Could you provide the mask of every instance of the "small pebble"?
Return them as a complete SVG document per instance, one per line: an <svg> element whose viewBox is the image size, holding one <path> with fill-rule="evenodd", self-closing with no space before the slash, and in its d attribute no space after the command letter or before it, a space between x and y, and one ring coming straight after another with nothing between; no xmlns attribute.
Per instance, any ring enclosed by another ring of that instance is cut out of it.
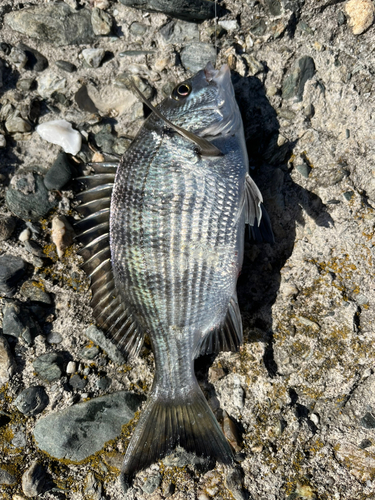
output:
<svg viewBox="0 0 375 500"><path fill-rule="evenodd" d="M5 241L10 238L14 230L16 225L16 221L14 217L4 215L0 215L0 241Z"/></svg>
<svg viewBox="0 0 375 500"><path fill-rule="evenodd" d="M37 126L36 130L41 137L51 143L56 144L62 147L66 153L69 153L75 155L80 151L82 142L82 137L80 133L72 128L72 125L68 122L64 120L56 120L52 121L46 122Z"/></svg>
<svg viewBox="0 0 375 500"><path fill-rule="evenodd" d="M108 377L100 377L96 382L97 388L104 391L108 389L110 387L112 380Z"/></svg>
<svg viewBox="0 0 375 500"><path fill-rule="evenodd" d="M100 346L104 351L106 351L111 360L121 364L125 362L125 359L123 355L113 343L105 337L104 333L94 325L89 326L84 334L96 344Z"/></svg>
<svg viewBox="0 0 375 500"><path fill-rule="evenodd" d="M61 259L64 255L65 250L73 244L74 230L70 224L64 216L55 216L52 221L52 228L51 237L53 242L56 246L56 248L59 259Z"/></svg>
<svg viewBox="0 0 375 500"><path fill-rule="evenodd" d="M112 17L107 13L100 9L95 6L92 10L91 19L92 27L95 35L109 35L111 32L113 21Z"/></svg>
<svg viewBox="0 0 375 500"><path fill-rule="evenodd" d="M150 494L154 492L160 485L162 480L162 475L159 473L156 474L151 476L147 478L145 482L141 487L144 493Z"/></svg>
<svg viewBox="0 0 375 500"><path fill-rule="evenodd" d="M135 23L132 23L129 29L130 33L135 36L143 36L146 32L148 28L147 26L143 24L138 22L133 22Z"/></svg>
<svg viewBox="0 0 375 500"><path fill-rule="evenodd" d="M8 342L4 336L0 335L0 387L7 383L14 374L16 369L16 365L10 350Z"/></svg>
<svg viewBox="0 0 375 500"><path fill-rule="evenodd" d="M33 301L41 302L48 305L52 304L52 300L50 294L44 290L44 286L41 282L32 280L26 280L22 285L20 289L20 293L25 297Z"/></svg>
<svg viewBox="0 0 375 500"><path fill-rule="evenodd" d="M31 233L30 229L29 228L25 228L20 234L18 238L20 242L25 242L30 239Z"/></svg>
<svg viewBox="0 0 375 500"><path fill-rule="evenodd" d="M6 128L9 133L25 133L30 132L32 128L29 122L19 116L15 116L13 115L6 120L5 125Z"/></svg>
<svg viewBox="0 0 375 500"><path fill-rule="evenodd" d="M23 51L26 55L28 60L26 64L25 69L40 72L44 71L48 65L48 60L38 51L28 46L22 42L19 42L17 46L18 49Z"/></svg>
<svg viewBox="0 0 375 500"><path fill-rule="evenodd" d="M64 151L61 151L44 177L44 183L47 189L52 190L52 189L59 190L65 186L73 176L76 172L75 168L67 155Z"/></svg>
<svg viewBox="0 0 375 500"><path fill-rule="evenodd" d="M180 55L183 66L190 71L194 73L205 67L208 62L210 62L215 66L217 55L216 49L213 45L205 43L198 42L194 42L185 46L182 50Z"/></svg>
<svg viewBox="0 0 375 500"><path fill-rule="evenodd" d="M80 355L84 358L89 359L94 359L98 356L99 352L99 351L98 347L94 346L86 346L80 351Z"/></svg>
<svg viewBox="0 0 375 500"><path fill-rule="evenodd" d="M11 297L14 295L17 283L18 283L24 274L26 264L20 257L16 257L8 254L0 255L0 295L7 297Z"/></svg>
<svg viewBox="0 0 375 500"><path fill-rule="evenodd" d="M25 91L27 91L33 89L35 82L35 78L27 78L25 79L19 80L16 85L18 90Z"/></svg>
<svg viewBox="0 0 375 500"><path fill-rule="evenodd" d="M10 61L15 65L18 70L22 70L26 65L28 61L28 59L26 53L22 50L16 47L13 47L9 56Z"/></svg>
<svg viewBox="0 0 375 500"><path fill-rule="evenodd" d="M375 8L374 3L370 0L349 0L345 6L345 11L349 18L349 24L352 28L353 35L360 35L365 31L373 24L375 16Z"/></svg>
<svg viewBox="0 0 375 500"><path fill-rule="evenodd" d="M38 496L43 492L45 481L45 472L42 466L37 463L39 462L34 462L24 473L22 477L22 489L24 494L28 497L33 497Z"/></svg>
<svg viewBox="0 0 375 500"><path fill-rule="evenodd" d="M84 59L89 66L93 68L98 68L100 65L103 59L105 54L105 50L101 48L89 48L83 50L82 53Z"/></svg>
<svg viewBox="0 0 375 500"><path fill-rule="evenodd" d="M69 380L69 384L75 389L80 390L85 388L87 384L87 380L83 378L79 377L81 376L77 374L75 374L71 376Z"/></svg>
<svg viewBox="0 0 375 500"><path fill-rule="evenodd" d="M7 301L3 309L3 334L23 339L28 345L32 345L34 338L41 333L39 325L34 320L22 303L19 304L12 301Z"/></svg>
<svg viewBox="0 0 375 500"><path fill-rule="evenodd" d="M70 375L71 374L75 373L77 370L77 366L76 362L72 361L69 361L67 365L66 372L66 373Z"/></svg>
<svg viewBox="0 0 375 500"><path fill-rule="evenodd" d="M74 64L67 61L62 60L59 60L55 61L56 66L64 71L69 72L67 73L72 73L77 70L77 68Z"/></svg>
<svg viewBox="0 0 375 500"><path fill-rule="evenodd" d="M16 480L15 476L14 476L5 469L3 469L0 465L0 484L5 485L13 485L16 481Z"/></svg>
<svg viewBox="0 0 375 500"><path fill-rule="evenodd" d="M34 416L42 412L49 403L49 399L47 394L42 386L33 386L35 387L30 387L22 391L17 397L14 403L18 410L25 415L30 416Z"/></svg>
<svg viewBox="0 0 375 500"><path fill-rule="evenodd" d="M2 148L6 147L6 139L4 135L2 134L0 134L0 148Z"/></svg>
<svg viewBox="0 0 375 500"><path fill-rule="evenodd" d="M42 248L41 247L38 243L32 240L28 240L24 242L24 246L27 251L35 256L43 258L45 257L45 255Z"/></svg>
<svg viewBox="0 0 375 500"><path fill-rule="evenodd" d="M236 20L222 20L217 23L227 31L233 31L237 29L238 28L238 24Z"/></svg>
<svg viewBox="0 0 375 500"><path fill-rule="evenodd" d="M51 382L59 379L62 375L62 365L64 360L62 354L55 352L47 353L40 356L33 361L33 366L37 374L41 379Z"/></svg>
<svg viewBox="0 0 375 500"><path fill-rule="evenodd" d="M60 76L60 75L56 74L51 71L42 74L38 79L38 85L37 89L40 96L46 98L50 97L54 92L60 92L65 90L67 81L66 78Z"/></svg>
<svg viewBox="0 0 375 500"><path fill-rule="evenodd" d="M301 163L301 164L296 165L296 169L303 177L308 178L312 169L311 168L310 166L305 163Z"/></svg>
<svg viewBox="0 0 375 500"><path fill-rule="evenodd" d="M52 331L47 337L47 342L52 345L53 344L57 344L61 343L63 339L62 335L58 332Z"/></svg>

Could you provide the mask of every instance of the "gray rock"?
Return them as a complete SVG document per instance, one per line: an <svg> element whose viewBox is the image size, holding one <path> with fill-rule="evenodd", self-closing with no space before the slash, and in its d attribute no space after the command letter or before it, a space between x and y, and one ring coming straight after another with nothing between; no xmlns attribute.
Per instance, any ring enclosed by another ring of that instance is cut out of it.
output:
<svg viewBox="0 0 375 500"><path fill-rule="evenodd" d="M148 28L145 24L137 22L133 22L135 23L132 23L129 29L130 33L135 36L142 36L146 33Z"/></svg>
<svg viewBox="0 0 375 500"><path fill-rule="evenodd" d="M6 130L10 133L25 133L30 132L32 128L29 122L22 118L23 117L13 115L8 118L5 123Z"/></svg>
<svg viewBox="0 0 375 500"><path fill-rule="evenodd" d="M28 345L32 345L34 338L41 333L40 327L26 310L23 304L19 304L15 302L7 302L3 310L3 333L6 335L13 336L17 338L22 338Z"/></svg>
<svg viewBox="0 0 375 500"><path fill-rule="evenodd" d="M311 168L310 166L303 162L303 163L296 165L296 169L303 177L308 178L312 169Z"/></svg>
<svg viewBox="0 0 375 500"><path fill-rule="evenodd" d="M100 450L106 442L119 436L123 425L132 419L144 398L138 395L122 391L116 393L91 400L83 403L77 404L59 412L53 413L39 420L35 426L34 437L38 447L52 456L59 459L68 459L74 461L80 461Z"/></svg>
<svg viewBox="0 0 375 500"><path fill-rule="evenodd" d="M0 134L0 148L5 148L6 146L6 139L4 135L2 134ZM1 82L0 80L0 85L1 83ZM0 79L1 80L1 77Z"/></svg>
<svg viewBox="0 0 375 500"><path fill-rule="evenodd" d="M96 35L108 35L111 33L113 22L111 15L98 8L94 7L91 14L91 21L93 30Z"/></svg>
<svg viewBox="0 0 375 500"><path fill-rule="evenodd" d="M24 242L24 246L27 251L32 254L38 257L44 258L46 256L45 255L42 248L41 247L38 243L32 240L28 240Z"/></svg>
<svg viewBox="0 0 375 500"><path fill-rule="evenodd" d="M64 91L66 86L66 79L57 74L53 73L52 71L48 71L38 78L38 92L43 98L51 97L53 93L58 93Z"/></svg>
<svg viewBox="0 0 375 500"><path fill-rule="evenodd" d="M91 16L89 11L85 9L77 11L73 10L65 3L54 3L52 4L45 4L12 12L5 16L5 22L14 30L48 43L57 46L76 44L88 44L92 42L95 36L91 24Z"/></svg>
<svg viewBox="0 0 375 500"><path fill-rule="evenodd" d="M86 336L91 339L94 343L98 345L107 353L111 360L117 363L121 364L125 362L125 359L123 355L118 349L110 340L105 337L104 333L95 326L91 325L85 332Z"/></svg>
<svg viewBox="0 0 375 500"><path fill-rule="evenodd" d="M181 52L181 61L184 67L194 73L204 68L208 62L211 62L215 67L217 52L214 46L210 44L198 42L194 42L184 47Z"/></svg>
<svg viewBox="0 0 375 500"><path fill-rule="evenodd" d="M19 80L16 85L18 90L25 91L32 90L35 86L35 78L24 78L26 79Z"/></svg>
<svg viewBox="0 0 375 500"><path fill-rule="evenodd" d="M144 493L150 494L154 492L156 488L160 486L162 480L162 476L159 472L147 478L145 482L141 487Z"/></svg>
<svg viewBox="0 0 375 500"><path fill-rule="evenodd" d="M89 66L93 68L98 68L100 65L103 59L105 54L105 50L101 48L87 48L82 51L82 54L84 59Z"/></svg>
<svg viewBox="0 0 375 500"><path fill-rule="evenodd" d="M183 467L190 464L205 465L210 461L208 458L203 457L199 457L193 453L188 452L184 449L178 446L171 454L162 459L163 464L168 467Z"/></svg>
<svg viewBox="0 0 375 500"><path fill-rule="evenodd" d="M83 348L82 348L80 352L80 354L83 358L90 359L94 359L98 356L99 352L99 351L98 347L94 346L87 346Z"/></svg>
<svg viewBox="0 0 375 500"><path fill-rule="evenodd" d="M28 46L22 42L17 43L17 48L21 50L25 53L27 57L27 61L25 69L40 72L48 67L48 60L38 51Z"/></svg>
<svg viewBox="0 0 375 500"><path fill-rule="evenodd" d="M72 73L77 70L76 66L74 64L67 61L62 60L59 60L55 61L56 66L64 71L69 72L67 73Z"/></svg>
<svg viewBox="0 0 375 500"><path fill-rule="evenodd" d="M87 384L87 379L80 377L81 376L77 374L73 374L69 380L69 385L74 389L81 390L85 388Z"/></svg>
<svg viewBox="0 0 375 500"><path fill-rule="evenodd" d="M14 436L12 440L12 446L16 448L25 448L27 444L27 440L25 431L23 430L17 430L19 431L15 431Z"/></svg>
<svg viewBox="0 0 375 500"><path fill-rule="evenodd" d="M35 182L34 191L25 192L24 188L27 182L27 175L20 175L13 185L8 188L5 196L7 205L10 211L22 219L26 220L37 221L55 207L57 203L55 200L50 201L48 191L45 186L42 177L35 173L29 173L33 178Z"/></svg>
<svg viewBox="0 0 375 500"><path fill-rule="evenodd" d="M16 221L14 217L4 215L0 215L0 241L4 241L8 239L9 239L13 232L16 225Z"/></svg>
<svg viewBox="0 0 375 500"><path fill-rule="evenodd" d="M112 151L113 144L115 140L115 138L112 132L112 126L109 124L105 124L99 132L94 135L96 144L100 149L100 150L104 152L111 153Z"/></svg>
<svg viewBox="0 0 375 500"><path fill-rule="evenodd" d="M12 376L15 372L16 366L7 341L4 336L0 335L0 387L9 381Z"/></svg>
<svg viewBox="0 0 375 500"><path fill-rule="evenodd" d="M15 483L16 481L16 480L15 476L14 476L6 470L1 467L0 468L0 484L7 485L11 485Z"/></svg>
<svg viewBox="0 0 375 500"><path fill-rule="evenodd" d="M42 412L49 402L48 396L42 386L34 386L26 389L21 392L17 397L14 403L18 410L25 415L30 416L34 416Z"/></svg>
<svg viewBox="0 0 375 500"><path fill-rule="evenodd" d="M44 290L44 285L37 281L32 280L28 280L23 283L20 289L20 293L26 298L28 298L33 301L40 302L48 305L52 304L52 300L50 294Z"/></svg>
<svg viewBox="0 0 375 500"><path fill-rule="evenodd" d="M28 497L33 497L37 496L43 492L46 478L44 469L38 462L34 462L24 473L22 477L22 489L24 494Z"/></svg>
<svg viewBox="0 0 375 500"><path fill-rule="evenodd" d="M10 61L15 65L18 70L22 70L26 65L28 61L28 59L26 53L22 50L16 47L13 47L9 56Z"/></svg>
<svg viewBox="0 0 375 500"><path fill-rule="evenodd" d="M295 97L298 102L302 100L303 96L304 88L306 81L312 78L315 73L315 64L313 59L309 56L304 56L298 60L293 66L290 73L288 73L284 79L282 87L282 95L284 99L289 99Z"/></svg>
<svg viewBox="0 0 375 500"><path fill-rule="evenodd" d="M112 380L108 377L102 377L98 379L96 383L98 389L101 390L105 391L106 390L110 387Z"/></svg>
<svg viewBox="0 0 375 500"><path fill-rule="evenodd" d="M51 352L42 355L35 359L33 366L38 376L45 381L50 382L57 380L62 376L62 365L64 360L63 356L59 353L55 352Z"/></svg>
<svg viewBox="0 0 375 500"><path fill-rule="evenodd" d="M366 428L367 429L374 429L375 427L375 418L373 414L369 412L365 412L367 413L362 417L360 422L362 427Z"/></svg>
<svg viewBox="0 0 375 500"><path fill-rule="evenodd" d="M272 16L279 16L281 13L281 5L279 0L264 0L264 2L269 11L269 12L271 15Z"/></svg>
<svg viewBox="0 0 375 500"><path fill-rule="evenodd" d="M48 190L53 190L51 189L59 190L65 186L73 176L76 172L67 155L64 151L61 151L44 177L44 184Z"/></svg>
<svg viewBox="0 0 375 500"><path fill-rule="evenodd" d="M96 479L93 473L89 472L87 476L85 481L84 494L87 499L92 500L101 500L102 496L102 484L96 480Z"/></svg>
<svg viewBox="0 0 375 500"><path fill-rule="evenodd" d="M349 201L351 200L354 194L354 192L352 191L346 191L348 192L344 192L343 195L346 200Z"/></svg>
<svg viewBox="0 0 375 500"><path fill-rule="evenodd" d="M172 0L167 2L164 0L120 0L121 4L131 7L152 12L161 12L172 17L173 17L187 21L198 21L215 17L215 6L214 2L203 0ZM224 10L217 4L217 15L221 16Z"/></svg>
<svg viewBox="0 0 375 500"><path fill-rule="evenodd" d="M74 98L79 108L83 111L95 114L96 113L98 113L98 109L95 105L88 93L87 87L86 85L82 85L76 93L75 92Z"/></svg>
<svg viewBox="0 0 375 500"><path fill-rule="evenodd" d="M186 22L178 20L179 21L172 21L163 26L159 31L165 40L169 43L174 43L199 42L199 29L197 24L193 23Z"/></svg>
<svg viewBox="0 0 375 500"><path fill-rule="evenodd" d="M25 262L19 257L17 257L7 254L0 256L0 295L7 297L12 297L15 292L16 286L24 274L25 270Z"/></svg>

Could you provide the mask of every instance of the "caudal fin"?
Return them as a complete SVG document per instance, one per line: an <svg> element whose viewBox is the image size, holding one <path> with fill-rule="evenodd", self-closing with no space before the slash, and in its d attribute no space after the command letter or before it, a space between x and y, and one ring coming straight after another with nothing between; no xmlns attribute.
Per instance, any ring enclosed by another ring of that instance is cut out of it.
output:
<svg viewBox="0 0 375 500"><path fill-rule="evenodd" d="M225 464L232 464L233 456L231 449L197 383L193 390L186 396L175 400L152 394L143 412L127 449L122 470L122 485L126 489L136 472L147 467L167 455L178 446L199 456L211 458Z"/></svg>

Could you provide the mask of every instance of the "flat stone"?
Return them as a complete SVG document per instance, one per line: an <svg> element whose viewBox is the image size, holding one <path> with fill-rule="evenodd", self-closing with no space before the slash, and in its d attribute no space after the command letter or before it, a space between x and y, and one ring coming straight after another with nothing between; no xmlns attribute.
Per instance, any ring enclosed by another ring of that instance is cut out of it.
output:
<svg viewBox="0 0 375 500"><path fill-rule="evenodd" d="M129 30L132 35L140 37L141 36L145 35L146 31L147 33L148 28L145 24L137 22L133 22L135 23L132 23L129 29Z"/></svg>
<svg viewBox="0 0 375 500"><path fill-rule="evenodd" d="M181 52L181 61L184 67L190 71L194 73L204 68L208 62L211 62L215 67L217 55L217 52L214 46L210 44L198 42L194 42L184 47Z"/></svg>
<svg viewBox="0 0 375 500"><path fill-rule="evenodd" d="M349 0L345 5L345 11L349 18L349 24L351 27L354 35L359 35L366 31L373 23L375 18L375 8L374 3L370 0Z"/></svg>
<svg viewBox="0 0 375 500"><path fill-rule="evenodd" d="M184 0L172 0L167 2L164 0L119 0L123 5L151 12L160 12L172 17L173 17L187 21L198 21L215 18L215 6L214 2L203 0L191 0L187 2ZM223 14L224 10L220 5L217 5L216 9L217 17Z"/></svg>
<svg viewBox="0 0 375 500"><path fill-rule="evenodd" d="M108 355L111 360L117 363L122 364L126 361L123 355L115 345L110 340L106 338L103 332L94 325L89 326L84 334L96 344L100 346Z"/></svg>
<svg viewBox="0 0 375 500"><path fill-rule="evenodd" d="M28 497L33 497L37 496L43 492L46 478L44 469L38 462L34 462L24 473L22 477L22 489L24 494Z"/></svg>
<svg viewBox="0 0 375 500"><path fill-rule="evenodd" d="M0 256L0 296L11 297L14 295L17 283L18 283L24 274L25 270L25 263L20 257L16 257L8 254L3 254L5 255Z"/></svg>
<svg viewBox="0 0 375 500"><path fill-rule="evenodd" d="M16 225L16 221L14 217L4 215L0 215L0 241L5 241L10 238L14 230Z"/></svg>
<svg viewBox="0 0 375 500"><path fill-rule="evenodd" d="M74 389L81 390L85 388L87 384L87 380L81 377L77 374L74 374L69 380L69 385Z"/></svg>
<svg viewBox="0 0 375 500"><path fill-rule="evenodd" d="M315 73L315 64L313 59L309 56L304 56L297 61L296 61L291 70L284 79L282 87L282 97L285 99L289 99L295 97L298 102L302 101L304 88L305 84L308 80L312 78Z"/></svg>
<svg viewBox="0 0 375 500"><path fill-rule="evenodd" d="M91 15L91 21L93 30L96 35L108 35L111 33L113 22L111 15L104 11L96 7L93 7Z"/></svg>
<svg viewBox="0 0 375 500"><path fill-rule="evenodd" d="M199 42L199 30L198 25L194 23L177 20L178 21L172 21L163 26L159 31L159 32L168 43L178 43L195 42Z"/></svg>
<svg viewBox="0 0 375 500"><path fill-rule="evenodd" d="M50 210L56 206L57 202L53 200L50 201L48 191L45 186L42 178L39 174L29 172L28 174L22 174L18 176L13 185L8 188L5 196L7 205L10 211L22 219L26 220L37 221L42 217L47 214ZM33 191L25 192L24 185L27 181L28 176L31 176L35 182Z"/></svg>
<svg viewBox="0 0 375 500"><path fill-rule="evenodd" d="M138 395L122 391L106 396L96 398L86 402L77 404L61 411L53 413L38 420L34 430L34 437L38 447L57 459L66 459L77 462L82 460L102 449L105 443L119 436L123 425L130 421L134 416L144 398Z"/></svg>
<svg viewBox="0 0 375 500"><path fill-rule="evenodd" d="M62 366L64 359L60 353L56 352L50 352L52 353L47 353L40 356L33 361L33 366L38 376L45 381L50 382L57 380L62 376Z"/></svg>
<svg viewBox="0 0 375 500"><path fill-rule="evenodd" d="M11 485L15 483L16 481L16 480L15 476L14 476L6 470L1 467L0 468L0 484L7 485Z"/></svg>
<svg viewBox="0 0 375 500"><path fill-rule="evenodd" d="M312 169L311 168L310 166L305 163L301 163L301 164L296 165L296 169L303 177L308 178Z"/></svg>
<svg viewBox="0 0 375 500"><path fill-rule="evenodd" d="M62 60L58 60L54 62L56 66L64 71L69 72L67 73L72 73L77 70L77 68L74 64L67 61Z"/></svg>
<svg viewBox="0 0 375 500"><path fill-rule="evenodd" d="M72 9L65 3L54 3L52 4L45 4L12 12L5 16L5 23L14 30L29 36L51 44L57 46L61 46L75 44L89 44L94 40L95 36L92 28L90 12L86 9L82 9L78 11Z"/></svg>
<svg viewBox="0 0 375 500"><path fill-rule="evenodd" d="M13 374L15 373L16 365L10 350L8 342L4 336L0 335L0 387L9 381Z"/></svg>
<svg viewBox="0 0 375 500"><path fill-rule="evenodd" d="M82 53L84 59L90 67L94 68L98 68L100 65L103 59L105 54L105 50L101 48L89 48L83 50Z"/></svg>
<svg viewBox="0 0 375 500"><path fill-rule="evenodd" d="M76 93L75 92L74 98L79 108L83 111L89 112L94 114L98 112L98 108L95 105L88 93L87 87L86 85L82 85Z"/></svg>
<svg viewBox="0 0 375 500"><path fill-rule="evenodd" d="M32 280L28 280L23 283L20 289L21 294L25 297L33 301L41 302L48 305L52 304L52 300L50 294L45 291L43 284L37 281Z"/></svg>
<svg viewBox="0 0 375 500"><path fill-rule="evenodd" d="M42 55L39 51L30 47L22 42L17 43L17 48L25 52L28 60L26 64L25 69L40 72L45 70L48 66L48 62L47 58Z"/></svg>
<svg viewBox="0 0 375 500"><path fill-rule="evenodd" d="M18 410L25 415L30 416L34 416L42 412L49 402L49 399L47 394L42 386L34 386L26 389L21 392L17 397L14 403Z"/></svg>

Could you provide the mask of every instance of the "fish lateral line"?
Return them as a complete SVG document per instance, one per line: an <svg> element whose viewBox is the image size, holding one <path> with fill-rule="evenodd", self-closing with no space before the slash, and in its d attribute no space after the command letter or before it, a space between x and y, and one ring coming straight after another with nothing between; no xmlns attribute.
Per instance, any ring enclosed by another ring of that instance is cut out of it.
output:
<svg viewBox="0 0 375 500"><path fill-rule="evenodd" d="M159 118L165 122L166 124L180 135L198 146L198 154L202 156L215 157L221 157L225 155L215 146L211 143L205 139L200 137L195 134L180 127L174 124L169 120L158 110L153 106L150 102L136 86L133 81L129 77L128 82L131 87L136 93L142 102Z"/></svg>

